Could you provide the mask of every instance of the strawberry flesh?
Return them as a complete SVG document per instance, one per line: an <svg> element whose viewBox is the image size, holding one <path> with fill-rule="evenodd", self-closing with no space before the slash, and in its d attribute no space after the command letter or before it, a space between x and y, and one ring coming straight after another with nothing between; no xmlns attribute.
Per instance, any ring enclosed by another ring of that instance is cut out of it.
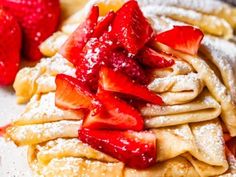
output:
<svg viewBox="0 0 236 177"><path fill-rule="evenodd" d="M112 49L114 48L115 44L112 39L111 41L109 33L104 33L102 37L100 38L92 38L88 41L83 50L82 56L80 63L78 63L76 73L78 79L80 80L93 90L97 89L99 73L101 66L105 65L108 60L109 57Z"/></svg>
<svg viewBox="0 0 236 177"><path fill-rule="evenodd" d="M7 125L0 127L0 138L2 135L2 137L6 134L7 130L11 125L12 127L12 124L7 124Z"/></svg>
<svg viewBox="0 0 236 177"><path fill-rule="evenodd" d="M99 76L99 86L104 90L112 92L116 92L125 94L130 95L148 102L155 104L162 105L163 103L162 98L150 91L144 86L138 84L129 79L127 76L120 72L113 71L113 70L106 67L102 67Z"/></svg>
<svg viewBox="0 0 236 177"><path fill-rule="evenodd" d="M124 132L118 131L94 130L84 129L79 130L79 139L83 142L88 144L95 149L107 154L125 163L127 167L135 168L138 169L142 169L147 168L155 164L156 162L157 149L156 146L156 139L155 135L149 132L144 132L122 131Z"/></svg>
<svg viewBox="0 0 236 177"><path fill-rule="evenodd" d="M117 12L117 14L113 22L113 27L112 32L116 35L118 40L125 49L130 53L134 55L151 39L153 32L153 30L151 26L147 21L139 7L137 2L133 0L131 0L124 4Z"/></svg>
<svg viewBox="0 0 236 177"><path fill-rule="evenodd" d="M139 131L143 130L144 126L144 122L142 117L140 113L135 109L124 101L116 97L111 93L104 91L100 91L97 95L98 99L100 100L104 107L105 108L99 111L101 112L95 113L92 110L86 119L85 119L83 123L83 127L93 129L102 129L123 130L130 130Z"/></svg>
<svg viewBox="0 0 236 177"><path fill-rule="evenodd" d="M0 9L0 85L10 85L14 80L17 72L19 68L21 48L21 30L19 25L16 19L10 14L2 9Z"/></svg>
<svg viewBox="0 0 236 177"><path fill-rule="evenodd" d="M63 45L60 50L59 53L65 58L76 66L77 66L80 64L81 58L82 57L81 54L83 50L84 47L89 40L92 36L94 31L95 26L96 27L99 14L99 10L97 6L93 6L88 16L84 22L74 31Z"/></svg>
<svg viewBox="0 0 236 177"><path fill-rule="evenodd" d="M56 83L56 96L55 103L57 107L64 109L83 109L83 108L87 109L91 109L96 102L94 95L78 80L75 78L62 74L58 74L55 81Z"/></svg>
<svg viewBox="0 0 236 177"><path fill-rule="evenodd" d="M166 31L156 35L155 37L155 41L158 42L162 43L176 50L192 55L196 55L198 51L202 38L203 40L204 35L201 30L198 29L191 26L174 26L174 28L170 30Z"/></svg>
<svg viewBox="0 0 236 177"><path fill-rule="evenodd" d="M236 138L234 137L232 138L226 142L226 145L232 154L236 157Z"/></svg>
<svg viewBox="0 0 236 177"><path fill-rule="evenodd" d="M141 84L145 84L147 83L147 79L145 73L143 69L135 59L127 55L125 51L121 51L117 50L112 52L109 58L107 66L111 67L114 71L120 71L126 74L133 80Z"/></svg>
<svg viewBox="0 0 236 177"><path fill-rule="evenodd" d="M108 28L111 24L114 19L116 14L115 15L114 11L110 11L104 18L100 20L94 30L93 37L95 37L99 38L104 32L108 30Z"/></svg>
<svg viewBox="0 0 236 177"><path fill-rule="evenodd" d="M54 32L57 28L60 18L60 5L59 0L40 0L42 1L36 0L0 0L0 6L8 11L16 17L22 28L23 36L23 53L26 58L32 60L39 60L42 56L39 50L38 46Z"/></svg>
<svg viewBox="0 0 236 177"><path fill-rule="evenodd" d="M174 57L171 56L166 54L157 52L154 50L148 47L144 47L137 57L138 58L140 62L149 67L156 68L162 68L169 67L175 64Z"/></svg>
<svg viewBox="0 0 236 177"><path fill-rule="evenodd" d="M91 38L85 46L83 50L83 57L78 65L76 73L78 79L87 84L92 90L96 90L98 85L98 81L99 73L101 66L108 66L112 68L116 71L120 71L128 75L132 79L139 83L143 84L147 82L146 76L143 70L139 64L132 58L128 56L125 52L117 49L117 45L116 41L113 37L109 32L105 32L100 38Z"/></svg>

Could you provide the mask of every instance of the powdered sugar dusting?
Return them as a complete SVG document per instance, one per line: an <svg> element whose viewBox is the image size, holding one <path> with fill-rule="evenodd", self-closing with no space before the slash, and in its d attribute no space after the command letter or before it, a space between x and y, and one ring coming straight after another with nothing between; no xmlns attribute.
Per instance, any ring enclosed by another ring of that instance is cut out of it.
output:
<svg viewBox="0 0 236 177"><path fill-rule="evenodd" d="M61 56L61 55L58 54L51 58L45 58L40 61L35 67L31 68L27 67L20 70L17 75L14 85L15 90L17 95L20 102L25 102L29 100L35 93L47 93L51 91L54 91L56 87L54 80L56 75L60 73L63 73L68 75L75 76L75 69L73 65Z"/></svg>
<svg viewBox="0 0 236 177"><path fill-rule="evenodd" d="M189 24L198 26L202 30L207 33L212 34L218 36L223 36L223 37L228 39L232 37L233 35L233 31L229 23L225 20L221 18L215 16L209 15L205 15L195 11L191 10L184 9L172 6L154 5L149 5L142 7L142 9L143 13L144 11L145 16L165 16L171 18L175 20L182 21Z"/></svg>
<svg viewBox="0 0 236 177"><path fill-rule="evenodd" d="M215 121L211 121L213 122L209 122L199 123L191 126L195 139L198 149L203 156L204 158L208 160L210 164L219 165L221 165L225 163L226 159L224 154L225 153L221 150L224 149L224 143L222 131L220 123Z"/></svg>
<svg viewBox="0 0 236 177"><path fill-rule="evenodd" d="M174 131L175 134L181 137L185 140L190 141L192 141L192 136L189 136L190 130L188 125L181 125L180 128L175 128Z"/></svg>
<svg viewBox="0 0 236 177"><path fill-rule="evenodd" d="M206 35L203 40L202 42L201 51L206 54L209 59L217 66L221 73L224 83L229 90L234 101L236 102L236 45L228 41L214 37Z"/></svg>
<svg viewBox="0 0 236 177"><path fill-rule="evenodd" d="M219 108L219 105L213 97L209 95L209 94L203 93L204 95L199 96L199 98L192 103L200 103L201 105L201 107L196 107L191 104L188 103L180 105L162 106L155 105L151 104L147 104L146 106L141 108L141 112L144 116L149 117L165 115L173 115L185 112L189 112L188 113L200 110L206 109ZM159 117L158 118L159 120ZM161 120L161 117L160 118Z"/></svg>
<svg viewBox="0 0 236 177"><path fill-rule="evenodd" d="M181 91L190 91L195 90L199 88L199 82L202 82L196 73L190 73L187 75L172 76L163 78L157 78L147 86L151 90L160 92L164 92L170 89L177 92L182 90L175 89L175 84L182 85L183 83L183 87L181 88L185 89ZM170 85L169 84L169 83L174 83ZM167 87L168 85L172 88ZM162 86L162 85L164 85L163 89Z"/></svg>
<svg viewBox="0 0 236 177"><path fill-rule="evenodd" d="M38 118L39 122L37 123L44 123L44 121L46 121L50 122L55 121L55 118L59 119L64 117L64 119L66 118L65 115L65 111L64 111L60 109L55 106L55 93L52 92L45 95L39 96L40 95L35 95L28 104L26 108L26 111L20 115L20 119L24 119L26 122L23 123L28 124L26 123L32 124L32 122L35 122L36 123ZM34 120L35 118L36 122Z"/></svg>
<svg viewBox="0 0 236 177"><path fill-rule="evenodd" d="M229 5L228 5L225 3L220 1L216 1L204 0L205 1L197 0L138 0L139 4L143 6L148 5L164 5L181 7L186 9L190 9L194 10L208 14L217 14L224 10L229 9L230 9Z"/></svg>
<svg viewBox="0 0 236 177"><path fill-rule="evenodd" d="M189 10L185 10L180 8L169 6L157 5L159 6L153 5L147 5L149 6L144 6L142 9L145 15L151 14L161 16L173 16L170 14L177 14L178 16L185 17L185 16L196 20L201 20L202 16L202 15L194 11Z"/></svg>
<svg viewBox="0 0 236 177"><path fill-rule="evenodd" d="M51 93L40 95L35 95L27 105L25 110L15 122L15 124L19 125L34 124L44 123L57 121L62 120L78 120L82 119L84 115L82 111L76 110L78 111L65 110L59 109L59 108L55 106L55 93L53 92L49 92Z"/></svg>
<svg viewBox="0 0 236 177"><path fill-rule="evenodd" d="M175 26L183 26L188 24L181 22L173 20L167 17L162 16L158 17L151 13L147 11L147 13L145 10L145 14L146 16L150 22L152 26L156 31L160 32L174 28L172 27Z"/></svg>
<svg viewBox="0 0 236 177"><path fill-rule="evenodd" d="M22 145L29 144L35 144L55 139L60 137L64 138L69 137L77 137L78 131L80 129L82 121L69 121L63 120L57 122L41 124L28 125L20 126L15 126L9 129L7 133L8 133L8 136L18 144Z"/></svg>

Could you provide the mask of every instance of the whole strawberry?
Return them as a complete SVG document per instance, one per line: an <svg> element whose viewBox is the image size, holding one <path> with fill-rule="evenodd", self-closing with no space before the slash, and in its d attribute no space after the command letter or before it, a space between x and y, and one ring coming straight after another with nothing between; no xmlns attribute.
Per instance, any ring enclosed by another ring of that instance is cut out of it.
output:
<svg viewBox="0 0 236 177"><path fill-rule="evenodd" d="M8 85L12 83L18 70L19 66L21 49L21 30L19 25L16 19L11 15L7 12L2 9L0 9L0 85Z"/></svg>
<svg viewBox="0 0 236 177"><path fill-rule="evenodd" d="M0 6L7 10L16 17L20 24L22 28L23 34L23 53L25 58L32 60L39 60L42 56L39 50L38 46L55 31L58 25L60 14L60 7L59 0L0 0Z"/></svg>

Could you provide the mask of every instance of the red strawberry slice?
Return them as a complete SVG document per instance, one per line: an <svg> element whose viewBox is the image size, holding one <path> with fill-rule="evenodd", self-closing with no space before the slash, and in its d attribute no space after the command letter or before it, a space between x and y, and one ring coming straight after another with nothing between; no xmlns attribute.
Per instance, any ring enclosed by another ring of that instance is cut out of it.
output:
<svg viewBox="0 0 236 177"><path fill-rule="evenodd" d="M236 138L234 137L232 138L228 141L227 140L226 145L232 154L236 157Z"/></svg>
<svg viewBox="0 0 236 177"><path fill-rule="evenodd" d="M108 92L104 91L100 91L97 95L98 99L100 100L104 107L104 109L97 113L93 111L92 111L84 121L83 123L83 127L93 129L102 129L131 130L139 131L143 130L144 126L144 122L142 117L140 113L135 109L124 101L116 97L112 94Z"/></svg>
<svg viewBox="0 0 236 177"><path fill-rule="evenodd" d="M129 77L138 82L143 84L147 82L146 76L143 70L139 64L132 58L127 56L123 51L114 50L116 47L116 43L108 37L104 40L102 35L102 38L99 39L95 38L91 38L84 48L84 58L82 58L81 62L78 66L77 71L77 78L86 83L95 90L97 89L97 84L100 67L104 65L110 66L112 68L116 71L120 71L127 74ZM106 35L110 35L108 34L103 34Z"/></svg>
<svg viewBox="0 0 236 177"><path fill-rule="evenodd" d="M84 22L71 34L68 40L64 43L59 52L61 55L76 66L77 66L81 59L81 53L84 47L88 41L92 36L94 31L94 29L97 24L97 22L99 14L99 10L97 6L93 6L88 16Z"/></svg>
<svg viewBox="0 0 236 177"><path fill-rule="evenodd" d="M124 4L117 12L116 18L113 22L113 33L116 34L118 40L126 50L132 54L136 54L145 44L152 37L153 31L150 24L147 21L139 7L136 1L132 0Z"/></svg>
<svg viewBox="0 0 236 177"><path fill-rule="evenodd" d="M7 130L11 125L12 127L12 124L7 124L7 125L0 127L0 138L2 135L2 137L6 134Z"/></svg>
<svg viewBox="0 0 236 177"><path fill-rule="evenodd" d="M76 74L78 79L85 83L94 90L98 89L97 88L99 72L102 65L110 66L110 67L117 71L121 71L127 74L131 78L136 81L143 84L147 81L145 73L141 67L134 59L130 57L122 51L117 51L117 44L109 33L105 33L99 38L91 38L88 42L84 48L83 53L83 57L78 65Z"/></svg>
<svg viewBox="0 0 236 177"><path fill-rule="evenodd" d="M152 49L147 47L145 47L140 53L137 57L140 61L142 63L147 66L154 68L163 68L172 66L175 62L174 59L175 58L171 56L163 53L159 53Z"/></svg>
<svg viewBox="0 0 236 177"><path fill-rule="evenodd" d="M142 169L147 168L155 164L156 162L157 151L156 144L156 139L155 135L150 132L140 132L126 131L122 132L118 131L93 130L86 129L81 129L79 132L79 139L83 142L88 144L95 149L107 154L125 163L129 167L138 169Z"/></svg>
<svg viewBox="0 0 236 177"><path fill-rule="evenodd" d="M108 28L111 24L114 19L116 14L112 11L110 11L104 18L100 20L95 28L93 35L93 37L97 37L97 38L101 36L104 32L108 30Z"/></svg>
<svg viewBox="0 0 236 177"><path fill-rule="evenodd" d="M229 141L232 137L231 137L229 133L224 133L223 136L225 142Z"/></svg>
<svg viewBox="0 0 236 177"><path fill-rule="evenodd" d="M99 84L100 87L104 90L108 91L121 93L137 97L138 98L146 101L152 103L160 105L164 103L163 102L161 98L157 95L150 91L144 86L135 83L131 80L125 75L119 72L113 71L113 70L106 67L102 67L100 71Z"/></svg>
<svg viewBox="0 0 236 177"><path fill-rule="evenodd" d="M82 56L80 63L77 64L77 70L76 72L77 78L90 87L91 89L96 90L98 82L99 72L101 66L106 64L108 60L112 50L116 47L116 43L111 39L111 35L107 32L105 32L99 39L97 38L92 38L88 41L83 50Z"/></svg>
<svg viewBox="0 0 236 177"><path fill-rule="evenodd" d="M146 84L147 80L145 73L141 66L131 57L130 57L123 51L119 51L117 50L112 52L110 58L109 56L108 64L112 69L116 71L120 71L126 74L132 79L142 84Z"/></svg>
<svg viewBox="0 0 236 177"><path fill-rule="evenodd" d="M2 9L0 9L0 85L8 85L12 83L13 82L19 67L20 60L21 46L21 30L15 18L7 12Z"/></svg>
<svg viewBox="0 0 236 177"><path fill-rule="evenodd" d="M198 51L200 43L204 36L204 35L201 30L198 29L191 26L174 26L174 28L170 30L166 31L156 35L155 40L157 42L159 42L164 44L176 50L192 55L196 55Z"/></svg>
<svg viewBox="0 0 236 177"><path fill-rule="evenodd" d="M59 0L0 0L0 5L6 9L12 14L16 17L22 28L23 34L23 49L25 57L31 60L36 60L41 59L42 55L39 50L38 46L54 32L57 28L59 22L60 16L60 7Z"/></svg>
<svg viewBox="0 0 236 177"><path fill-rule="evenodd" d="M78 80L70 76L69 76L62 74L58 74L55 81L56 83L56 96L55 103L57 107L64 109L82 109L80 108L91 109L97 103L93 94Z"/></svg>

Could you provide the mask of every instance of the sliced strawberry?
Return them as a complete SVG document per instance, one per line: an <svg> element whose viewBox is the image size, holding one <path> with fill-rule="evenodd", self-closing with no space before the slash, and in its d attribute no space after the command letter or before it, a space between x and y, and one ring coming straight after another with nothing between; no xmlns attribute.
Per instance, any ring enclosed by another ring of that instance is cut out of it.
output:
<svg viewBox="0 0 236 177"><path fill-rule="evenodd" d="M91 89L96 90L98 82L99 72L101 66L106 64L110 55L112 50L116 47L116 43L114 43L110 36L110 34L106 32L99 39L97 38L92 38L88 41L83 50L82 56L80 63L78 63L76 72L77 78L90 87Z"/></svg>
<svg viewBox="0 0 236 177"><path fill-rule="evenodd" d="M99 113L95 113L92 111L84 121L83 123L83 127L93 129L102 129L131 130L139 131L143 130L144 126L144 122L142 117L140 113L135 109L124 101L116 97L111 93L104 91L100 91L97 95L98 99L100 100L103 105L105 110L101 110Z"/></svg>
<svg viewBox="0 0 236 177"><path fill-rule="evenodd" d="M94 29L97 24L97 22L99 14L99 10L97 6L93 6L88 16L84 22L71 34L68 40L64 43L59 52L61 55L76 66L78 65L78 63L81 59L81 53L84 47L88 40L92 37L94 30Z"/></svg>
<svg viewBox="0 0 236 177"><path fill-rule="evenodd" d="M104 32L108 30L109 25L111 25L111 24L114 19L116 14L115 15L114 11L110 11L104 18L100 20L95 28L93 35L93 37L97 37L97 38L101 36Z"/></svg>
<svg viewBox="0 0 236 177"><path fill-rule="evenodd" d="M204 35L201 30L198 29L191 26L174 26L174 28L170 30L166 31L156 35L155 40L157 42L159 42L164 44L176 50L192 55L196 55L198 51L200 43L204 36Z"/></svg>
<svg viewBox="0 0 236 177"><path fill-rule="evenodd" d="M21 26L23 37L23 53L26 58L32 60L39 60L42 56L39 50L39 45L53 33L57 28L59 23L60 17L60 4L59 0L0 0L0 6L8 11L17 18L18 21ZM10 48L12 47L7 46Z"/></svg>
<svg viewBox="0 0 236 177"><path fill-rule="evenodd" d="M21 30L19 24L18 24L16 19L10 14L2 9L0 9L0 85L8 85L12 83L13 81L19 68L21 49Z"/></svg>
<svg viewBox="0 0 236 177"><path fill-rule="evenodd" d="M147 168L155 164L156 162L157 151L156 144L156 139L155 135L150 132L140 132L126 131L122 132L118 131L93 130L85 129L81 129L79 132L79 139L83 142L88 144L95 149L107 154L125 163L129 167L138 169L142 169Z"/></svg>
<svg viewBox="0 0 236 177"><path fill-rule="evenodd" d="M109 56L108 64L112 69L116 71L120 71L126 74L132 79L138 82L138 83L145 84L147 81L145 73L142 68L133 58L128 56L124 51L119 51L117 50L112 52L110 58Z"/></svg>
<svg viewBox="0 0 236 177"><path fill-rule="evenodd" d="M142 63L147 66L157 68L163 68L172 66L175 62L174 59L175 58L170 55L169 55L162 53L157 52L154 50L148 47L144 47L137 57L140 61Z"/></svg>
<svg viewBox="0 0 236 177"><path fill-rule="evenodd" d="M232 138L228 141L227 140L226 145L232 154L236 157L236 138L234 137Z"/></svg>
<svg viewBox="0 0 236 177"><path fill-rule="evenodd" d="M124 4L117 12L116 18L113 22L113 28L112 30L114 34L116 34L118 40L122 45L125 49L126 49L132 54L136 54L145 44L152 37L153 31L150 24L147 21L139 7L136 1L132 0Z"/></svg>
<svg viewBox="0 0 236 177"><path fill-rule="evenodd" d="M62 74L58 74L55 81L56 83L56 96L55 103L57 107L64 109L79 109L83 108L90 109L96 104L96 101L94 95L78 80L70 76L69 76Z"/></svg>
<svg viewBox="0 0 236 177"><path fill-rule="evenodd" d="M231 138L232 140L232 138L229 133L224 133L223 136L225 142L229 141Z"/></svg>
<svg viewBox="0 0 236 177"><path fill-rule="evenodd" d="M100 71L99 84L100 87L104 90L108 91L121 93L131 95L148 102L160 105L164 103L163 102L161 98L157 95L150 91L144 86L135 83L131 80L125 75L120 72L113 71L113 70L106 67L102 67Z"/></svg>
<svg viewBox="0 0 236 177"><path fill-rule="evenodd" d="M7 125L0 127L0 137L5 135L6 132L9 127L13 125L11 124L7 124Z"/></svg>

